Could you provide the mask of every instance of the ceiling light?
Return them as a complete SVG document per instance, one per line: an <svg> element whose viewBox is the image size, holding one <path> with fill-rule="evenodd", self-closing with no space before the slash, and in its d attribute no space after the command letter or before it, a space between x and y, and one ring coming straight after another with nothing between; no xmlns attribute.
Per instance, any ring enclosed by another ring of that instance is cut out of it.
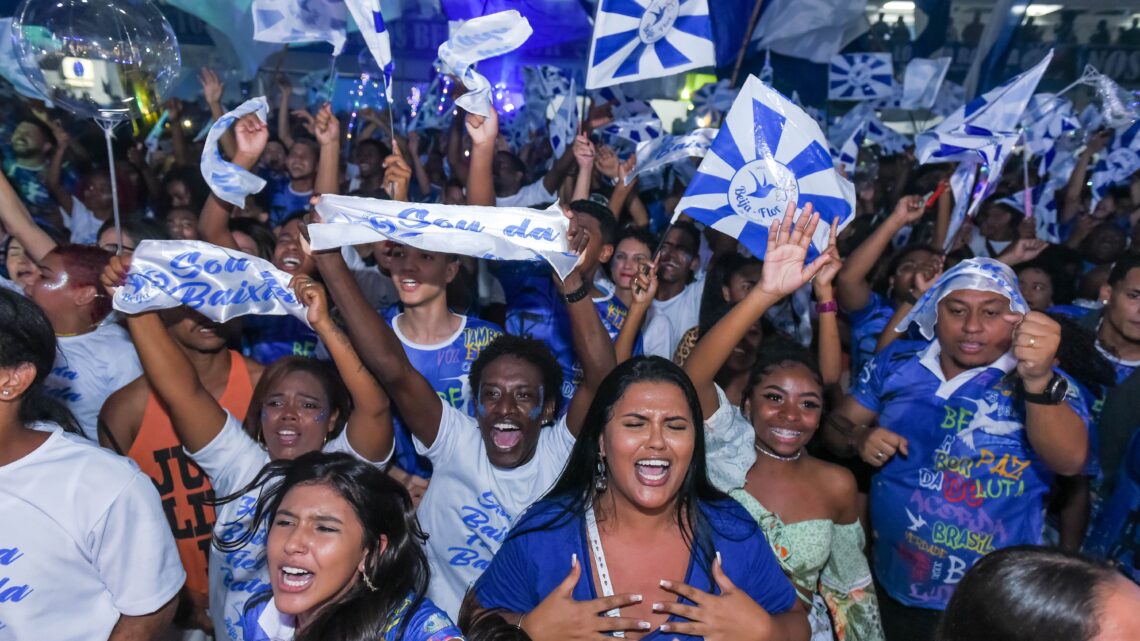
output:
<svg viewBox="0 0 1140 641"><path fill-rule="evenodd" d="M912 12L915 10L916 6L914 2L909 0L890 0L882 5L882 9L886 11L903 12L907 11Z"/></svg>
<svg viewBox="0 0 1140 641"><path fill-rule="evenodd" d="M1062 9L1064 5L1056 4L1030 4L1026 10L1026 15L1032 17L1041 17L1053 13Z"/></svg>

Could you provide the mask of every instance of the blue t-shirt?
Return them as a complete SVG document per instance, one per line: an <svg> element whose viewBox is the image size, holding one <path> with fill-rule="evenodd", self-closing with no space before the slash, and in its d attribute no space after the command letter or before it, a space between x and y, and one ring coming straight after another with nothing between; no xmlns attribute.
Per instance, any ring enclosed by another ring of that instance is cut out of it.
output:
<svg viewBox="0 0 1140 641"><path fill-rule="evenodd" d="M1016 376L1009 376L1017 361L1008 353L989 367L973 369L945 382L939 361L940 345L936 342L898 340L871 359L850 393L857 402L878 415L877 423L907 439L909 456L894 455L873 478L870 494L871 521L874 533L873 560L876 576L891 597L909 606L943 610L963 573L985 555L997 549L1022 544L1039 544L1042 539L1044 501L1054 475L1030 447L1025 426L1025 402L1018 397ZM1088 413L1074 384L1066 401L1087 425Z"/></svg>
<svg viewBox="0 0 1140 641"><path fill-rule="evenodd" d="M242 319L243 353L265 366L284 356L298 356L313 357L318 341L318 336L314 330L298 319L288 315L278 316L247 316Z"/></svg>
<svg viewBox="0 0 1140 641"><path fill-rule="evenodd" d="M1045 311L1050 314L1058 314L1069 317L1075 320L1079 320L1097 312L1096 309L1079 305L1070 304L1064 305L1053 305Z"/></svg>
<svg viewBox="0 0 1140 641"><path fill-rule="evenodd" d="M388 622L379 641L446 641L450 639L462 640L462 634L449 617L430 600L425 597L415 611L409 615L407 611L413 602L415 595L409 595L397 610L392 620ZM275 607L267 614L273 600L265 596L252 598L242 618L243 637L245 641L275 641L286 636L292 637L294 617L276 612ZM269 631L262 624L262 616L268 617ZM402 628L403 633L399 634L406 618L408 624Z"/></svg>
<svg viewBox="0 0 1140 641"><path fill-rule="evenodd" d="M298 211L307 211L310 207L310 202L313 192L298 193L291 188L291 181L284 181L277 184L277 189L273 194L271 199L269 223L271 227L277 227L290 215Z"/></svg>
<svg viewBox="0 0 1140 641"><path fill-rule="evenodd" d="M1140 516L1140 429L1133 434L1122 462L1113 493L1101 506L1086 538L1084 550L1088 554L1111 561L1127 576L1135 582L1140 583Z"/></svg>
<svg viewBox="0 0 1140 641"><path fill-rule="evenodd" d="M443 401L471 416L475 416L475 405L472 401L468 378L471 366L482 350L504 332L498 325L473 317L462 316L460 327L455 334L439 344L429 346L414 344L403 335L394 320L399 314L398 307L392 307L385 314L386 319L403 345L405 353L414 368L423 375ZM427 458L417 454L410 433L398 414L394 417L395 435L395 461L402 470L429 479L433 470Z"/></svg>
<svg viewBox="0 0 1140 641"><path fill-rule="evenodd" d="M502 608L511 612L527 613L531 611L564 580L570 569L572 555L576 554L581 563L582 573L573 593L574 600L583 601L599 598L594 588L592 556L587 539L584 516L560 517L566 499L547 499L533 505L515 525L474 588L480 605L486 608ZM719 551L725 564L724 570L729 579L769 613L777 614L790 610L796 603L796 593L780 566L754 519L736 501L724 500L714 504L702 503L698 506L710 526L706 546L694 545L684 582L697 589L714 594L720 593L709 575L712 551ZM688 641L701 638L672 632L666 634L656 630L643 638ZM671 615L669 621L684 621ZM527 532L535 526L543 529Z"/></svg>
<svg viewBox="0 0 1140 641"><path fill-rule="evenodd" d="M560 298L552 279L550 267L541 261L510 261L493 263L498 278L507 298L506 331L511 334L535 338L545 342L563 370L563 383L562 390L564 412L581 378L581 367L574 351L569 313ZM600 284L596 285L603 290L603 297L592 299L604 327L612 340L616 339L628 314L628 307ZM635 345L634 356L642 352L640 335Z"/></svg>
<svg viewBox="0 0 1140 641"><path fill-rule="evenodd" d="M851 329L851 374L853 379L862 372L866 364L875 354L878 339L895 313L895 307L889 300L877 293L872 292L866 305L860 309L845 314Z"/></svg>

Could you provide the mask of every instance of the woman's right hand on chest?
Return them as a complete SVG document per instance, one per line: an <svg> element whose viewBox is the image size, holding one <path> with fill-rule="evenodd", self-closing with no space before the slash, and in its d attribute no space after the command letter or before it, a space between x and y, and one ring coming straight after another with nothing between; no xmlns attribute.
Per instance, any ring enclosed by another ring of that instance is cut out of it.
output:
<svg viewBox="0 0 1140 641"><path fill-rule="evenodd" d="M600 641L613 639L607 633L615 631L648 631L651 627L650 622L628 617L609 617L603 615L609 610L642 602L642 595L624 594L584 601L574 600L573 592L581 577L581 566L576 554L572 559L571 570L564 580L534 609L523 616L519 626L535 641Z"/></svg>

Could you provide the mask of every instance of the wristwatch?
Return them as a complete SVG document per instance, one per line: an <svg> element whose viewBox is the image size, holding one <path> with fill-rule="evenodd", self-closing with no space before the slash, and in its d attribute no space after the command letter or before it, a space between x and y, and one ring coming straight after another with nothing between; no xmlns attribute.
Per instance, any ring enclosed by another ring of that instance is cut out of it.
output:
<svg viewBox="0 0 1140 641"><path fill-rule="evenodd" d="M560 294L560 297L563 302L567 304L573 304L585 298L589 293L591 288L590 283L584 280L582 286L578 289L572 292L565 294Z"/></svg>
<svg viewBox="0 0 1140 641"><path fill-rule="evenodd" d="M1041 393L1033 393L1023 390L1023 397L1026 402L1031 403L1045 405L1058 405L1063 402L1068 391L1069 385L1067 379L1058 374L1054 374Z"/></svg>

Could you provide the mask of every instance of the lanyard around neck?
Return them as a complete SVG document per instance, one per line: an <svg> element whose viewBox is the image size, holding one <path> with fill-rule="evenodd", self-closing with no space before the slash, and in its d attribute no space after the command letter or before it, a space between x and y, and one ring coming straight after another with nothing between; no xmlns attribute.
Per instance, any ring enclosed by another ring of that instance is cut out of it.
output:
<svg viewBox="0 0 1140 641"><path fill-rule="evenodd" d="M601 542L595 514L592 506L587 509L585 516L589 543L594 561L597 568L598 579L602 589L602 597L608 597L613 596L614 592ZM607 617L621 617L620 608L615 608L606 612ZM612 636L624 638L624 632L615 631Z"/></svg>

